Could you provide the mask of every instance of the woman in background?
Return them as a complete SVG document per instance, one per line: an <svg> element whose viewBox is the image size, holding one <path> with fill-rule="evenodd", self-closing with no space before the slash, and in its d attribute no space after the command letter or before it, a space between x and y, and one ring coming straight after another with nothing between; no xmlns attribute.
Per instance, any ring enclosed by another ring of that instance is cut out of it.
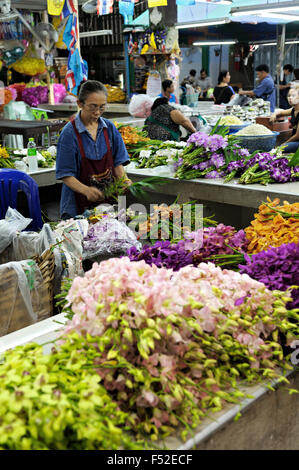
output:
<svg viewBox="0 0 299 470"><path fill-rule="evenodd" d="M231 86L229 86L229 84L231 77L229 72L225 70L220 72L218 78L218 85L214 88L213 97L214 95L215 104L229 103L230 99L231 100L235 93Z"/></svg>
<svg viewBox="0 0 299 470"><path fill-rule="evenodd" d="M289 92L287 97L290 108L285 110L280 109L274 112L270 118L270 122L274 122L277 117L282 116L291 116L290 122L292 127L292 136L282 145L287 145L284 149L284 153L292 153L296 152L299 147L299 86L295 86L290 88Z"/></svg>
<svg viewBox="0 0 299 470"><path fill-rule="evenodd" d="M151 115L145 120L145 129L151 139L165 141L167 140L180 141L180 132L179 127L182 126L190 133L196 132L196 130L189 119L182 114L181 112L170 105L166 96L155 100L151 109Z"/></svg>

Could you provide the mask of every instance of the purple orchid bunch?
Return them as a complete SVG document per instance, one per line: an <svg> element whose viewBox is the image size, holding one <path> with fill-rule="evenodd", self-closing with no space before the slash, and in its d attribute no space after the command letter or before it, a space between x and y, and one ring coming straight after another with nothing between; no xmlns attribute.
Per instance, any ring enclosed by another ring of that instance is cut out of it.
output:
<svg viewBox="0 0 299 470"><path fill-rule="evenodd" d="M215 227L207 227L194 232L186 233L183 239L176 244L172 244L168 241L157 241L153 246L145 245L140 252L135 246L127 250L127 255L131 261L139 261L144 260L147 264L170 269L178 271L185 266L190 265L198 266L202 262L212 261L216 264L223 265L232 265L240 263L244 258L243 256L247 249L248 243L244 230L237 231L231 226L227 226L222 223Z"/></svg>
<svg viewBox="0 0 299 470"><path fill-rule="evenodd" d="M239 179L239 183L246 184L259 183L265 185L269 183L285 183L299 180L299 167L290 167L288 158L284 156L274 156L270 153L265 152L263 153L257 153L250 158L242 169L245 170Z"/></svg>
<svg viewBox="0 0 299 470"><path fill-rule="evenodd" d="M289 243L249 256L245 254L244 257L247 264L239 265L240 273L247 274L253 279L257 280L265 284L268 289L275 290L285 291L292 286L298 286L298 288L291 289L291 296L294 301L287 304L288 309L299 308L299 245L295 243Z"/></svg>
<svg viewBox="0 0 299 470"><path fill-rule="evenodd" d="M208 135L202 132L196 132L190 136L187 142L189 144L181 155L176 165L176 176L180 179L207 178L223 178L227 173L227 165L232 161L243 159L250 154L246 149L242 149L238 144L236 137L217 134Z"/></svg>

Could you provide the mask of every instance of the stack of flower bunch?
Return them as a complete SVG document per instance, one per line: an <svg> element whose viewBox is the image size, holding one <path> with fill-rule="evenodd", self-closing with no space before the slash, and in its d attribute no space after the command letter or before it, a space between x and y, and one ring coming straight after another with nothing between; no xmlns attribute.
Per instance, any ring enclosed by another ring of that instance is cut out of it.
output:
<svg viewBox="0 0 299 470"><path fill-rule="evenodd" d="M11 159L9 154L6 148L5 147L1 147L1 144L0 147L0 168L14 168L14 164L12 159Z"/></svg>
<svg viewBox="0 0 299 470"><path fill-rule="evenodd" d="M169 141L161 142L158 141L156 144L152 143L152 145L147 147L147 148L135 153L133 160L138 162L138 168L154 168L161 165L167 165L177 161L184 151L185 148L188 144L184 142Z"/></svg>
<svg viewBox="0 0 299 470"><path fill-rule="evenodd" d="M197 212L197 207L194 200L190 202L181 204L174 203L170 206L164 205L157 205L153 207L153 211L150 215L144 214L133 217L133 220L138 221L138 239L147 240L154 243L157 240L169 240L173 243L182 239L185 232L191 232L199 225L206 227L217 225L217 222L211 217L201 217Z"/></svg>
<svg viewBox="0 0 299 470"><path fill-rule="evenodd" d="M267 197L267 203L262 203L259 207L258 213L254 215L254 219L249 227L245 228L246 236L249 242L248 249L248 253L258 253L272 247L277 247L287 243L299 243L299 203L290 204L285 200L282 205L279 205L280 200L276 199L272 201Z"/></svg>
<svg viewBox="0 0 299 470"><path fill-rule="evenodd" d="M248 184L259 183L265 185L269 183L285 183L299 180L299 166L290 166L290 158L281 155L281 149L275 149L275 152L259 152L254 154L248 159L242 159L238 161L230 162L227 168L227 175L224 182L228 182L234 177L239 176L239 183L244 184Z"/></svg>
<svg viewBox="0 0 299 470"><path fill-rule="evenodd" d="M176 176L180 179L207 178L220 178L226 176L226 169L228 164L233 161L239 160L249 155L248 149L242 149L238 144L237 138L232 135L228 136L224 135L227 131L224 128L223 132L218 126L217 134L212 132L209 136L202 132L197 132L191 135L187 142L189 144L179 158L176 165Z"/></svg>
<svg viewBox="0 0 299 470"><path fill-rule="evenodd" d="M147 136L146 132L136 127L131 126L124 124L113 122L119 131L126 146L127 150L130 155L134 155L136 151L138 152L143 149L145 144L150 142L150 140Z"/></svg>
<svg viewBox="0 0 299 470"><path fill-rule="evenodd" d="M232 227L223 224L219 224L215 227L206 227L190 233L185 233L183 239L176 243L171 243L169 240L165 241L157 241L153 246L145 245L140 252L134 247L128 250L127 254L132 261L137 261L144 260L147 264L154 265L158 267L164 267L178 271L183 267L192 264L196 266L203 262L212 261L216 264L229 266L235 265L244 260L244 253L246 253L248 242L243 230L237 231Z"/></svg>
<svg viewBox="0 0 299 470"><path fill-rule="evenodd" d="M84 350L84 360L72 350L66 368L82 370L87 357L94 364L94 371L101 379L101 384L121 412L130 414L125 428L132 431L137 438L148 436L153 440L173 434L180 427L182 439L211 411L220 411L227 402L236 403L247 395L239 389L239 379L246 383L253 383L270 378L288 382L276 369L277 365L292 369L288 359L284 359L279 339L279 332L286 334L290 343L298 334L298 327L288 319L289 313L298 318L296 311L288 312L285 306L290 297L285 293L269 290L261 283L243 274L221 269L210 263L201 263L197 268L188 266L175 273L171 270L147 265L144 261L131 263L128 258L106 260L100 264L95 263L90 271L74 280L67 297L68 304L74 315L65 328L63 338L76 344L80 351ZM90 410L95 409L97 415L101 410L101 404L94 401L97 394L93 393L84 405ZM49 380L47 375L43 374L45 387ZM92 365L85 373L92 371Z"/></svg>
<svg viewBox="0 0 299 470"><path fill-rule="evenodd" d="M107 91L108 96L107 97L107 102L110 103L122 103L124 102L126 98L126 94L125 93L121 88L116 86L112 86L108 84L106 84L104 85Z"/></svg>
<svg viewBox="0 0 299 470"><path fill-rule="evenodd" d="M294 286L290 294L293 300L288 306L288 308L299 308L299 203L289 204L286 200L281 206L278 199L272 201L268 198L268 202L261 205L250 226L245 229L246 236L249 242L248 249L248 254L254 254L250 256L244 254L244 261L239 267L241 273L246 273L253 278L262 282L271 290L285 290Z"/></svg>

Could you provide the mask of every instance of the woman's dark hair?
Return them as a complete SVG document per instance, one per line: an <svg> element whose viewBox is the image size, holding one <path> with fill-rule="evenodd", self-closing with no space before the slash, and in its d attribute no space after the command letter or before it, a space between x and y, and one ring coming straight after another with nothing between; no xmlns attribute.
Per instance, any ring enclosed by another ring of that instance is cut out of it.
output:
<svg viewBox="0 0 299 470"><path fill-rule="evenodd" d="M200 73L201 73L205 72L206 74L207 75L208 75L207 70L204 68L203 67L200 71Z"/></svg>
<svg viewBox="0 0 299 470"><path fill-rule="evenodd" d="M197 73L195 69L191 69L189 72L190 75L194 77L195 77L196 73Z"/></svg>
<svg viewBox="0 0 299 470"><path fill-rule="evenodd" d="M290 64L286 64L283 66L283 70L288 70L291 74L294 70L294 67Z"/></svg>
<svg viewBox="0 0 299 470"><path fill-rule="evenodd" d="M223 70L225 71L221 71L218 76L218 84L220 84L226 76L228 72L227 70Z"/></svg>
<svg viewBox="0 0 299 470"><path fill-rule="evenodd" d="M299 68L295 68L297 69L294 69L294 75L296 80L299 80Z"/></svg>
<svg viewBox="0 0 299 470"><path fill-rule="evenodd" d="M159 97L161 98L157 98L154 102L151 108L151 111L155 111L153 110L157 108L157 107L161 105L168 104L169 102L167 98L165 97Z"/></svg>
<svg viewBox="0 0 299 470"><path fill-rule="evenodd" d="M268 65L264 64L260 64L262 65L257 66L255 70L258 72L263 72L263 71L267 73L269 73L269 69Z"/></svg>
<svg viewBox="0 0 299 470"><path fill-rule="evenodd" d="M162 87L164 91L164 93L167 89L168 88L173 84L173 81L169 79L167 79L162 82Z"/></svg>
<svg viewBox="0 0 299 470"><path fill-rule="evenodd" d="M81 83L79 87L78 96L79 101L83 103L84 103L88 96L93 93L104 93L107 97L107 91L105 87L101 82L94 80L88 80L86 81Z"/></svg>

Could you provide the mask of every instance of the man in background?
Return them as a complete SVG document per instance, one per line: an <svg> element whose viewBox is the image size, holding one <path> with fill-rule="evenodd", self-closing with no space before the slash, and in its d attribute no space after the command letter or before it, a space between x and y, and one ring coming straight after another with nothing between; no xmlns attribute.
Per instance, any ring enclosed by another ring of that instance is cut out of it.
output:
<svg viewBox="0 0 299 470"><path fill-rule="evenodd" d="M246 95L252 97L257 96L255 97L261 98L265 101L270 101L270 111L273 113L275 110L276 96L274 80L273 79L269 72L269 68L267 64L262 64L255 68L256 70L259 82L258 86L253 90L239 90L239 95Z"/></svg>
<svg viewBox="0 0 299 470"><path fill-rule="evenodd" d="M162 93L158 96L161 97L165 97L168 99L169 103L178 103L178 99L176 97L174 93L174 84L172 80L167 79L162 82Z"/></svg>
<svg viewBox="0 0 299 470"><path fill-rule="evenodd" d="M198 84L201 89L202 96L205 98L207 96L207 92L212 86L211 80L207 73L206 69L202 68L200 72L200 77L201 78L197 79Z"/></svg>
<svg viewBox="0 0 299 470"><path fill-rule="evenodd" d="M294 68L291 64L287 64L283 66L283 80L280 81L279 90L279 107L282 109L289 109L290 106L288 102L287 97L290 87L290 82L287 83L287 77L290 77L294 70Z"/></svg>

